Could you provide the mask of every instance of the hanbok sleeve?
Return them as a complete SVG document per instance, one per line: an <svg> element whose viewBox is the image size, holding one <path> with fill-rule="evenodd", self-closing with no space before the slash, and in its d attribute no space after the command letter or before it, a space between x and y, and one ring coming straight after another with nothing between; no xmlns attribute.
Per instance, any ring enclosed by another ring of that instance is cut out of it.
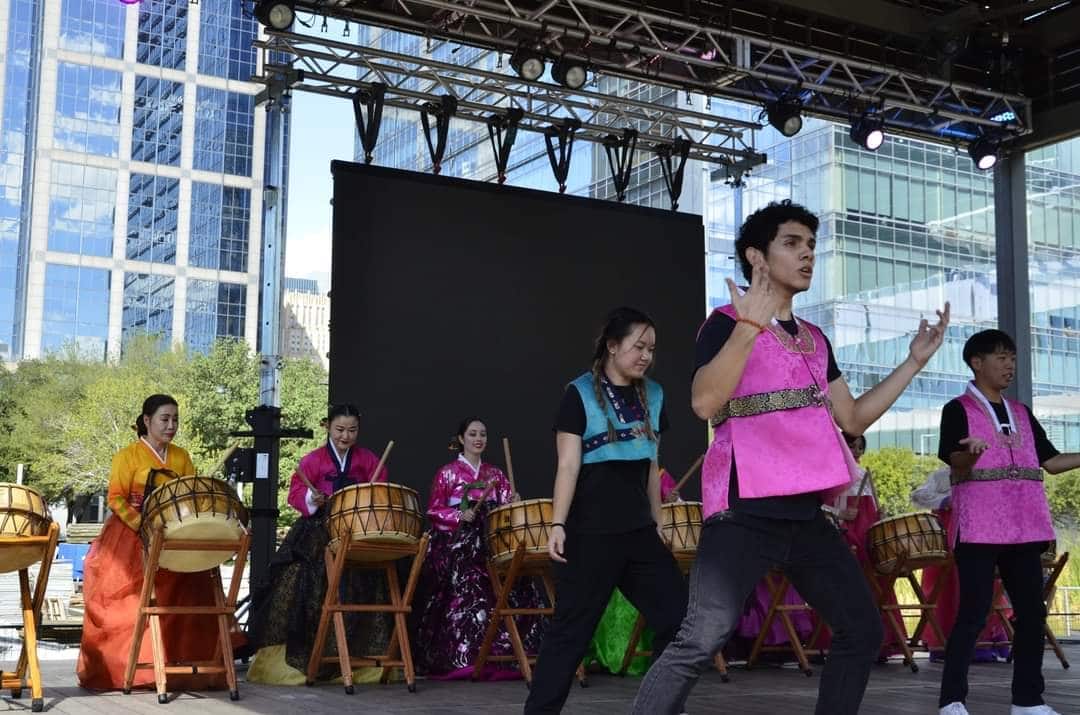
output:
<svg viewBox="0 0 1080 715"><path fill-rule="evenodd" d="M453 495L453 491L455 478L452 469L444 468L438 472L433 481L427 514L434 528L444 531L452 532L456 529L460 521L460 511L457 505L450 505L450 500Z"/></svg>
<svg viewBox="0 0 1080 715"><path fill-rule="evenodd" d="M109 509L130 528L137 531L141 525L141 512L130 504L129 499L135 480L135 472L139 469L149 470L148 468L133 462L130 457L130 451L125 449L120 451L113 457L110 474L107 500Z"/></svg>

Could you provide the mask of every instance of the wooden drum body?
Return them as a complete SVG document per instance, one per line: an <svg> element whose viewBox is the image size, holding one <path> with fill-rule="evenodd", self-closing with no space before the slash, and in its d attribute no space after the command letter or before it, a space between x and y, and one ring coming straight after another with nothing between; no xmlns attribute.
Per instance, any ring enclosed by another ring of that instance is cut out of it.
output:
<svg viewBox="0 0 1080 715"><path fill-rule="evenodd" d="M875 522L868 531L868 539L872 561L879 572L886 574L894 572L903 556L904 570L909 571L940 563L948 557L948 547L946 533L936 515L928 512L921 512L897 516Z"/></svg>
<svg viewBox="0 0 1080 715"><path fill-rule="evenodd" d="M350 535L352 543L365 542L376 544L418 544L421 535L423 515L419 506L418 493L413 489L393 483L376 482L349 486L333 494L329 502L328 528L331 548L336 550L337 544L344 535ZM365 555L364 560L380 560L377 555ZM400 554L386 554L386 560L400 558Z"/></svg>
<svg viewBox="0 0 1080 715"><path fill-rule="evenodd" d="M12 483L0 483L0 538L37 537L47 535L52 520L46 503L40 493L29 487ZM41 561L42 557L42 547L40 543L31 545L21 546L16 542L8 542L0 552L0 572L9 572L21 570Z"/></svg>
<svg viewBox="0 0 1080 715"><path fill-rule="evenodd" d="M494 508L489 512L487 528L489 559L495 563L503 563L511 560L520 543L524 543L526 553L547 553L550 525L553 520L553 499L533 499L510 503Z"/></svg>
<svg viewBox="0 0 1080 715"><path fill-rule="evenodd" d="M666 503L662 505L662 529L666 540L675 555L695 555L697 550L703 521L702 503L694 501L683 501L672 503Z"/></svg>
<svg viewBox="0 0 1080 715"><path fill-rule="evenodd" d="M239 540L249 520L247 510L233 489L227 482L209 477L187 476L167 481L153 489L143 504L141 534L144 544L149 545L153 532L159 525L163 527L165 540L231 541ZM233 554L223 551L162 550L159 557L160 567L172 571L186 573L208 570L225 562Z"/></svg>

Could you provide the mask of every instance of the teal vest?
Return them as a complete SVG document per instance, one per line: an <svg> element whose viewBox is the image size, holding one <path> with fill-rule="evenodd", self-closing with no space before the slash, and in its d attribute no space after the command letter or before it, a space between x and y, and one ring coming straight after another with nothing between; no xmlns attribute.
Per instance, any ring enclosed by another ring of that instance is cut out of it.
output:
<svg viewBox="0 0 1080 715"><path fill-rule="evenodd" d="M630 421L630 416L623 415L627 421L623 422L606 394L603 408L597 404L592 373L586 372L570 383L577 389L582 400L586 417L586 426L582 441L582 463L586 464L604 461L617 461L656 460L658 455L658 445L656 441L650 440L641 420ZM662 387L655 381L645 378L645 390L653 432L657 434L663 399ZM607 426L609 418L616 431L616 440L612 444L608 439Z"/></svg>

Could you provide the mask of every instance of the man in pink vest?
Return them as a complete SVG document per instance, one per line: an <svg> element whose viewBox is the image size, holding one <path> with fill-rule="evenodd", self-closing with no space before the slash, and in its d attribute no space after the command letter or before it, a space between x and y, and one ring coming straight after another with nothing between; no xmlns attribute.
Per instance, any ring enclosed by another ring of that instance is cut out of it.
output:
<svg viewBox="0 0 1080 715"><path fill-rule="evenodd" d="M833 633L832 647L821 679L816 712L820 715L855 715L883 638L880 616L863 573L842 536L825 518L820 506L846 490L857 468L837 427L859 436L890 407L942 343L949 319L948 303L933 326L923 319L915 332L907 359L867 393L854 400L836 364L829 341L817 327L793 316L793 296L810 289L815 260L817 217L799 205L786 201L773 203L751 215L741 227L735 248L750 289L743 291L728 279L732 302L716 310L702 326L697 339L697 367L692 386L692 406L697 416L711 421L716 431L702 470L705 521L691 578L688 612L678 634L643 680L633 710L638 715L673 715L736 626L746 598L771 566L782 568L796 589L827 622Z"/></svg>
<svg viewBox="0 0 1080 715"><path fill-rule="evenodd" d="M1058 715L1043 702L1044 682L1041 671L1046 613L1042 592L1041 554L1055 537L1043 484L1043 471L1054 474L1080 467L1080 453L1060 454L1049 441L1044 430L1026 405L1003 397L1015 374L1016 348L1011 336L999 330L987 330L971 335L963 348L963 358L975 375L963 394L947 403L942 412L939 457L951 467L953 517L948 531L959 579L959 604L957 618L948 639L939 701L942 715L967 715L968 667L991 605L996 566L1013 607L1015 631L1013 643L1012 715Z"/></svg>

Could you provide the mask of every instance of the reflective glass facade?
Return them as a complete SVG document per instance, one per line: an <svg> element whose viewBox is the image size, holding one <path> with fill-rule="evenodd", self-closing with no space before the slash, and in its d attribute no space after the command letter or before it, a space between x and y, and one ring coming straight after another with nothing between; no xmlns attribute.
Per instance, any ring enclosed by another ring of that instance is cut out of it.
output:
<svg viewBox="0 0 1080 715"><path fill-rule="evenodd" d="M46 265L41 347L43 353L74 346L80 355L93 359L105 359L108 331L108 313L110 286L110 271L82 266L50 264Z"/></svg>
<svg viewBox="0 0 1080 715"><path fill-rule="evenodd" d="M122 325L122 340L125 345L134 336L146 333L160 336L166 346L171 341L172 333L175 278L170 276L128 272L124 274Z"/></svg>
<svg viewBox="0 0 1080 715"><path fill-rule="evenodd" d="M182 83L136 74L132 137L132 160L179 167L181 159L184 104L184 88Z"/></svg>
<svg viewBox="0 0 1080 715"><path fill-rule="evenodd" d="M56 112L54 130L54 144L57 149L116 158L119 154L121 95L121 72L85 65L60 62L57 73Z"/></svg>
<svg viewBox="0 0 1080 715"><path fill-rule="evenodd" d="M139 5L138 32L136 58L139 63L167 68L182 70L185 68L188 19L188 3L171 0L142 0Z"/></svg>
<svg viewBox="0 0 1080 715"><path fill-rule="evenodd" d="M53 162L52 166L49 208L48 250L99 256L112 256L112 251L116 203L117 174L115 170L62 162Z"/></svg>
<svg viewBox="0 0 1080 715"><path fill-rule="evenodd" d="M59 42L60 48L86 54L121 59L124 53L124 45L126 6L118 2L95 0L62 0L61 20Z"/></svg>
<svg viewBox="0 0 1080 715"><path fill-rule="evenodd" d="M198 71L204 74L235 80L248 81L256 71L256 53L252 45L256 35L256 21L243 3L218 0L202 4L201 12Z"/></svg>
<svg viewBox="0 0 1080 715"><path fill-rule="evenodd" d="M215 88L200 86L197 91L195 121L195 147L194 168L243 176L250 176L252 169L252 151L254 112L254 98L250 95L244 95Z"/></svg>
<svg viewBox="0 0 1080 715"><path fill-rule="evenodd" d="M130 178L126 241L126 258L135 260L169 264L175 264L179 207L179 180L167 177L132 173Z"/></svg>
<svg viewBox="0 0 1080 715"><path fill-rule="evenodd" d="M198 182L192 182L192 213L189 255L189 265L220 270L247 271L248 241L250 218L250 190Z"/></svg>
<svg viewBox="0 0 1080 715"><path fill-rule="evenodd" d="M217 338L238 338L244 335L245 306L246 300L245 286L233 284L199 280L189 280L187 288L186 324L185 343L189 349L200 352L207 352Z"/></svg>

